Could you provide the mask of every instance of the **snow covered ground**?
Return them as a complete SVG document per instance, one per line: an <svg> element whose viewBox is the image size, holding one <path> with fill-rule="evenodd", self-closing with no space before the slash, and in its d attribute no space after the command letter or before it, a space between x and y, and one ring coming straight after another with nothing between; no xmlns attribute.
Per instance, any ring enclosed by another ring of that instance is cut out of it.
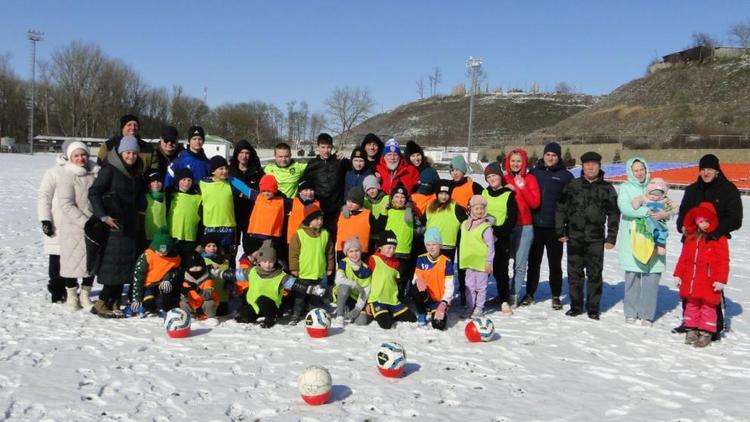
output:
<svg viewBox="0 0 750 422"><path fill-rule="evenodd" d="M746 401L750 395L750 333L743 309L750 306L750 219L731 241L732 270L727 292L731 331L725 339L701 351L684 345L683 338L668 331L680 321L680 306L671 276L665 276L659 291L659 317L652 328L625 325L622 308L623 282L615 251L605 253L603 315L599 323L584 317L572 318L551 309L547 282L541 282L538 303L504 318L494 308L490 315L500 335L492 343L470 344L464 339L462 322L443 332L418 329L414 324L401 324L393 330L348 326L324 339L307 338L303 327L277 326L269 330L228 321L216 327L193 326L193 337L174 341L165 336L160 319L104 320L85 312L68 313L60 306L48 303L46 287L47 258L42 252L40 228L36 216L36 192L43 172L55 162L52 155L29 156L0 154L0 326L0 420L138 421L281 420L440 420L543 421L618 420L726 421L750 420ZM296 381L301 369L312 364L328 367L334 380L333 398L327 406L309 407L298 396ZM408 355L407 376L396 380L380 377L375 366L375 353L382 340L403 343ZM673 267L680 249L677 235L669 237L669 269ZM743 199L747 216L750 201Z"/></svg>

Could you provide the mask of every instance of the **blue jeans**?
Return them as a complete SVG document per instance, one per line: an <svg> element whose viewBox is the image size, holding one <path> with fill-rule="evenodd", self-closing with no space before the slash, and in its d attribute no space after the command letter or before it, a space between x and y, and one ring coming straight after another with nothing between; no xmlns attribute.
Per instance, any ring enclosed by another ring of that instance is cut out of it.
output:
<svg viewBox="0 0 750 422"><path fill-rule="evenodd" d="M661 273L645 273L626 271L625 276L624 299L624 313L626 318L637 318L649 321L653 321L656 315L658 289L661 276Z"/></svg>
<svg viewBox="0 0 750 422"><path fill-rule="evenodd" d="M530 249L533 243L534 233L532 225L515 226L511 233L511 254L514 260L513 269L513 276L511 282L511 294L519 295L522 287L525 281L528 260Z"/></svg>

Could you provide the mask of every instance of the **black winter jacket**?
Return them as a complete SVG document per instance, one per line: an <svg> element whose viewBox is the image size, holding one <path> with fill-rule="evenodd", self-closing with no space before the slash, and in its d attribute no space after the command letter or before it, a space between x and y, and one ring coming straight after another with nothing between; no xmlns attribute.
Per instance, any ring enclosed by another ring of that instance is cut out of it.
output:
<svg viewBox="0 0 750 422"><path fill-rule="evenodd" d="M546 167L543 160L539 160L535 168L530 173L536 177L540 189L541 199L541 203L540 207L532 211L533 224L535 227L548 228L555 228L555 214L557 206L557 202L565 186L573 180L573 176L560 161L552 167Z"/></svg>
<svg viewBox="0 0 750 422"><path fill-rule="evenodd" d="M340 160L333 154L326 160L321 159L319 155L310 161L305 170L303 177L310 179L313 183L315 187L315 195L318 199L322 209L325 214L338 213L341 205L343 204L345 179L345 175L350 165L349 160L345 159Z"/></svg>
<svg viewBox="0 0 750 422"><path fill-rule="evenodd" d="M710 183L704 183L700 175L695 182L686 188L682 201L679 208L679 215L676 222L678 231L682 233L684 222L684 218L689 210L696 207L702 202L711 202L716 209L719 222L719 225L715 232L718 235L723 235L731 239L730 232L734 231L740 228L742 224L743 212L742 201L738 190L735 185L728 180L722 173L719 173L716 179Z"/></svg>
<svg viewBox="0 0 750 422"><path fill-rule="evenodd" d="M259 180L265 175L256 151L247 140L241 140L235 146L233 155L230 161L229 172L231 176L241 181L252 189L259 190ZM247 198L241 197L233 188L235 216L238 230L241 234L246 231L249 221L249 217L253 208L253 202ZM238 153L244 149L250 150L250 159L248 163L248 168L244 171L239 168Z"/></svg>
<svg viewBox="0 0 750 422"><path fill-rule="evenodd" d="M598 178L592 182L587 181L583 175L573 180L564 188L557 205L555 226L558 236L589 242L602 241L615 245L619 226L620 213L617 203L617 192L611 183L604 180L604 174L601 170Z"/></svg>

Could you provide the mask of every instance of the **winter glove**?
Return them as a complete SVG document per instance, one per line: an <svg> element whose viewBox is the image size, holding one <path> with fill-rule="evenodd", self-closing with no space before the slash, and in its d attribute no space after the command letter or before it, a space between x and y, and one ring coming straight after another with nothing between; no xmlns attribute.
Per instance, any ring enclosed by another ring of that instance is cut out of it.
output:
<svg viewBox="0 0 750 422"><path fill-rule="evenodd" d="M721 236L721 232L720 234L718 230L716 230L712 232L706 234L706 241L714 241L718 240Z"/></svg>
<svg viewBox="0 0 750 422"><path fill-rule="evenodd" d="M725 284L720 282L714 282L713 285L713 290L716 292L722 292L724 288Z"/></svg>
<svg viewBox="0 0 750 422"><path fill-rule="evenodd" d="M345 205L341 207L341 212L345 219L349 219L351 215L351 211L348 209L346 205Z"/></svg>
<svg viewBox="0 0 750 422"><path fill-rule="evenodd" d="M214 289L210 287L203 289L202 293L201 291L201 296L204 300L208 300L212 299L212 294L213 296Z"/></svg>
<svg viewBox="0 0 750 422"><path fill-rule="evenodd" d="M311 285L313 286L309 286L307 290L307 294L322 297L325 295L326 291L327 290L323 287L318 285Z"/></svg>
<svg viewBox="0 0 750 422"><path fill-rule="evenodd" d="M159 285L159 290L164 293L170 293L172 290L172 285L170 281L168 280L163 280Z"/></svg>
<svg viewBox="0 0 750 422"><path fill-rule="evenodd" d="M142 302L134 300L130 303L130 309L134 315L135 314L138 313L142 305Z"/></svg>
<svg viewBox="0 0 750 422"><path fill-rule="evenodd" d="M413 211L411 206L407 205L405 209L404 220L407 224L411 224L414 220Z"/></svg>
<svg viewBox="0 0 750 422"><path fill-rule="evenodd" d="M44 233L46 236L50 237L54 236L55 232L55 230L54 226L51 221L47 220L43 220L45 221L41 221L43 234Z"/></svg>

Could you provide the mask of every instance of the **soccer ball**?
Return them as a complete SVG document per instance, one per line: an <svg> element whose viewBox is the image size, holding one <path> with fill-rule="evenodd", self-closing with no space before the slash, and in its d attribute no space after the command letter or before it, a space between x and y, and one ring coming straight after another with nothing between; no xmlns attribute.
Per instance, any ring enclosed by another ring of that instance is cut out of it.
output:
<svg viewBox="0 0 750 422"><path fill-rule="evenodd" d="M400 377L404 372L406 361L406 354L404 348L399 343L391 342L385 342L387 343L382 343L377 353L377 363L379 372L385 377L394 378Z"/></svg>
<svg viewBox="0 0 750 422"><path fill-rule="evenodd" d="M467 324L465 328L465 334L467 339L471 342L488 342L493 338L495 330L494 323L489 318L472 318Z"/></svg>
<svg viewBox="0 0 750 422"><path fill-rule="evenodd" d="M183 338L190 335L191 321L191 317L189 313L179 308L173 308L167 312L164 321L164 326L169 337L174 338Z"/></svg>
<svg viewBox="0 0 750 422"><path fill-rule="evenodd" d="M310 366L305 368L299 377L298 382L299 391L302 398L305 402L311 405L318 405L325 404L329 399L331 395L332 385L332 380L330 374L327 369L319 366Z"/></svg>
<svg viewBox="0 0 750 422"><path fill-rule="evenodd" d="M316 308L307 313L305 320L305 324L306 330L309 336L315 338L319 338L326 337L331 324L331 319L328 313L323 308Z"/></svg>

